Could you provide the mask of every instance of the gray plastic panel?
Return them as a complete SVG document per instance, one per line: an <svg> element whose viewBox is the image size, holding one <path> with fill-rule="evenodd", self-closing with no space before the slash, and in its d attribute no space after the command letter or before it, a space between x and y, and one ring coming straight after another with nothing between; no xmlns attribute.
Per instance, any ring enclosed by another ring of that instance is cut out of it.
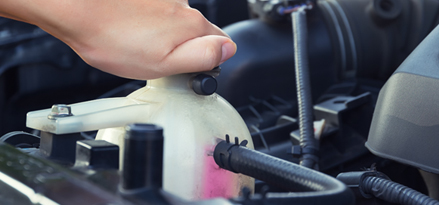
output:
<svg viewBox="0 0 439 205"><path fill-rule="evenodd" d="M434 78L439 78L439 27L436 27L418 46L410 55L399 67L394 74L399 72L410 73L423 76Z"/></svg>
<svg viewBox="0 0 439 205"><path fill-rule="evenodd" d="M439 173L439 79L421 76L409 73L404 73L400 72L392 75L380 92L370 131L368 140L365 145L371 152L379 156L397 161L417 167L430 172Z"/></svg>

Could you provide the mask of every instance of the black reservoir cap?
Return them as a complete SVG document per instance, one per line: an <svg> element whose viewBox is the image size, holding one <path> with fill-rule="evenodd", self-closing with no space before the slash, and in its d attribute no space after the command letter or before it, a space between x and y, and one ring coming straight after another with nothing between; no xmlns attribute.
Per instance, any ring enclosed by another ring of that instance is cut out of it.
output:
<svg viewBox="0 0 439 205"><path fill-rule="evenodd" d="M216 91L217 87L217 82L215 78L209 75L205 74L200 74L196 76L195 77L192 82L192 87L195 93L196 93L200 95L210 95L214 93Z"/></svg>

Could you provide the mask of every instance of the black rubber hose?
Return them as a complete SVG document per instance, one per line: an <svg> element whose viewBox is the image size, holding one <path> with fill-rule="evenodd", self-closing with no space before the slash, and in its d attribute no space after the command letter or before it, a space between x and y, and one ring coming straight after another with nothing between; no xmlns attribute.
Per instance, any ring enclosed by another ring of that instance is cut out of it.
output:
<svg viewBox="0 0 439 205"><path fill-rule="evenodd" d="M309 70L308 60L307 41L307 32L306 13L304 9L300 9L291 14L292 21L293 35L294 49L295 71L297 95L298 104L300 140L301 154L300 165L310 168L315 168L318 162L318 158L317 153L319 149L318 141L314 138L313 119L313 106L311 96L311 92Z"/></svg>
<svg viewBox="0 0 439 205"><path fill-rule="evenodd" d="M216 147L214 153L214 157L215 161L220 167L236 173L241 173L280 187L284 188L290 191L301 191L296 193L276 193L273 195L269 195L264 199L274 203L282 201L311 204L327 204L329 200L335 200L339 204L351 204L355 201L352 193L343 183L332 177L311 169L253 150L247 148L236 144L231 144L225 141L221 141Z"/></svg>
<svg viewBox="0 0 439 205"><path fill-rule="evenodd" d="M433 199L417 191L392 181L378 177L369 176L364 178L361 188L366 194L371 194L378 198L379 198L392 203L396 203L404 205L439 205L439 201Z"/></svg>

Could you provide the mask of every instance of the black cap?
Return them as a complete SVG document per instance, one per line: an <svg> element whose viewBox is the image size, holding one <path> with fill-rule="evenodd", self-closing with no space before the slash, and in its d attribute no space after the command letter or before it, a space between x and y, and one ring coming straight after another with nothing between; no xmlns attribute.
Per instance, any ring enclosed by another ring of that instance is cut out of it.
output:
<svg viewBox="0 0 439 205"><path fill-rule="evenodd" d="M163 134L163 128L159 126L152 124L146 124L136 123L134 124L130 124L126 126L126 133L125 138L129 139L138 140L150 140L158 138L162 138Z"/></svg>
<svg viewBox="0 0 439 205"><path fill-rule="evenodd" d="M196 76L195 77L192 82L192 87L195 93L199 94L200 95L210 95L214 93L216 91L217 87L217 82L215 78L209 75L204 74L200 74Z"/></svg>
<svg viewBox="0 0 439 205"><path fill-rule="evenodd" d="M159 126L151 124L143 124L137 123L135 124L130 124L126 126L126 133L124 141L123 168L122 170L121 185L122 189L127 190L141 189L148 187L162 188L163 158L163 145L164 141L163 134L163 129Z"/></svg>

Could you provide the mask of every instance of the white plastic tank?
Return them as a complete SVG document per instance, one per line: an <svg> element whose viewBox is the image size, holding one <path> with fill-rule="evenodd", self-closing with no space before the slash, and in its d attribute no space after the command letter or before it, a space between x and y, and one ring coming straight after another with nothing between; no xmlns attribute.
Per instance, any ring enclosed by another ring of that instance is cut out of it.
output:
<svg viewBox="0 0 439 205"><path fill-rule="evenodd" d="M129 123L152 123L163 127L165 140L164 145L163 189L188 200L222 197L228 198L238 196L244 186L254 190L254 182L253 178L221 169L215 163L212 155L217 142L225 139L226 134L232 138L239 137L239 141L248 140L247 147L253 149L253 143L249 132L243 120L234 108L226 101L215 93L211 95L200 95L195 93L191 84L196 74L181 74L148 81L146 86L136 91L124 98L103 99L70 105L73 116L51 120L46 118L50 109L28 113L27 125L32 128L59 134L100 129L96 139L102 139L119 145L123 154L123 147L124 126Z"/></svg>

